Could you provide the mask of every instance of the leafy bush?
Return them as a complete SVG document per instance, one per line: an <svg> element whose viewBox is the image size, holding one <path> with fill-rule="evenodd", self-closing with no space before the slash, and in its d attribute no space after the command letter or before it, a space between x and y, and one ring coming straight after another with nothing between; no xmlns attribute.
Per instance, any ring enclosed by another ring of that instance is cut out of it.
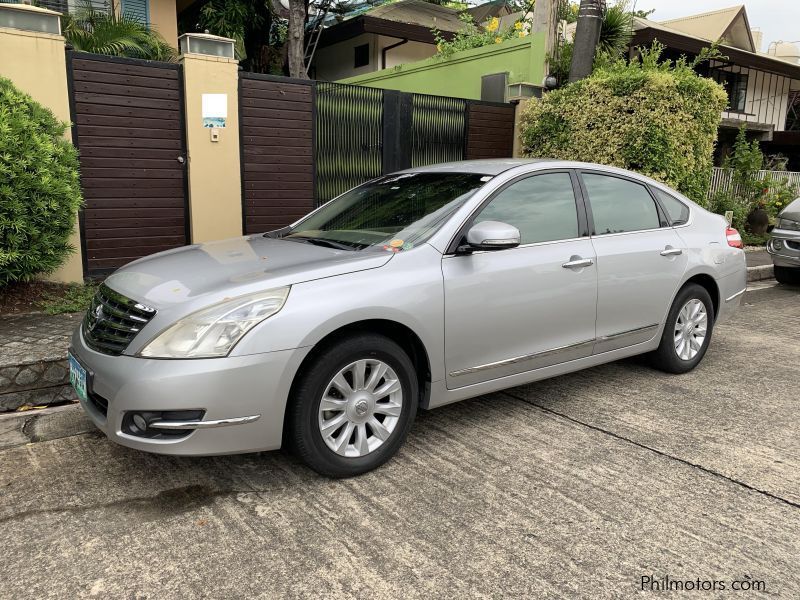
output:
<svg viewBox="0 0 800 600"><path fill-rule="evenodd" d="M51 112L14 87L9 80L0 77L0 287L14 281L26 281L37 275L55 270L73 249L68 242L81 201L77 155L74 146L63 137L67 125L58 121Z"/></svg>
<svg viewBox="0 0 800 600"><path fill-rule="evenodd" d="M526 37L529 32L530 24L526 19L527 13L515 23L504 30L499 29L499 19L495 17L484 27L477 25L469 13L465 12L459 15L459 19L464 26L448 41L439 30L435 28L431 30L435 40L437 49L437 55L446 58L456 52L493 44L498 44L510 39Z"/></svg>
<svg viewBox="0 0 800 600"><path fill-rule="evenodd" d="M747 141L746 126L741 125L731 154L725 158L722 166L730 175L729 180L711 197L710 210L722 214L728 211L733 213L732 225L742 231L747 225L747 217L755 210L761 208L766 210L769 217L773 218L789 203L797 196L797 190L789 183L788 178L777 176L770 172L765 174L760 171L767 166L777 167L776 163L765 165L765 159L757 141Z"/></svg>
<svg viewBox="0 0 800 600"><path fill-rule="evenodd" d="M76 14L65 14L62 18L62 28L66 39L76 50L105 55L165 61L175 61L178 52L167 43L159 33L137 20L124 14L117 15L114 11L92 9L91 2L81 6Z"/></svg>
<svg viewBox="0 0 800 600"><path fill-rule="evenodd" d="M727 96L723 87L710 79L699 76L684 58L674 64L659 61L663 46L655 43L651 49L642 49L640 58L628 64L621 60L612 61L598 68L587 78L546 94L541 101L531 101L522 116L521 137L524 154L528 156L585 161L615 166L637 171L667 184L699 203L705 205L712 169L712 154L722 111L727 106ZM709 55L703 52L700 60Z"/></svg>

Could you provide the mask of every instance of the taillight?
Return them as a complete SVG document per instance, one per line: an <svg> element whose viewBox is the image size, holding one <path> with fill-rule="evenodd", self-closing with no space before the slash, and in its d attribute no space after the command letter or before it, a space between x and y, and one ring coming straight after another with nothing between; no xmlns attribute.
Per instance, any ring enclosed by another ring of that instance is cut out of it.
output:
<svg viewBox="0 0 800 600"><path fill-rule="evenodd" d="M743 248L743 244L741 236L736 229L731 227L726 227L726 235L727 241L729 246L736 248Z"/></svg>

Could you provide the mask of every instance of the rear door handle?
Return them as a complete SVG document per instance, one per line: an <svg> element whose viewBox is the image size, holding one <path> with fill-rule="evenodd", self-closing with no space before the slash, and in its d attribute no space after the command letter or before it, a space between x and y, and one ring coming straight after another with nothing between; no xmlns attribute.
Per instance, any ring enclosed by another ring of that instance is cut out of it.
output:
<svg viewBox="0 0 800 600"><path fill-rule="evenodd" d="M679 248L675 248L668 246L659 254L662 256L674 256L681 255L683 251Z"/></svg>
<svg viewBox="0 0 800 600"><path fill-rule="evenodd" d="M564 268L580 268L587 267L593 265L593 260L586 258L572 257L571 260L561 265Z"/></svg>

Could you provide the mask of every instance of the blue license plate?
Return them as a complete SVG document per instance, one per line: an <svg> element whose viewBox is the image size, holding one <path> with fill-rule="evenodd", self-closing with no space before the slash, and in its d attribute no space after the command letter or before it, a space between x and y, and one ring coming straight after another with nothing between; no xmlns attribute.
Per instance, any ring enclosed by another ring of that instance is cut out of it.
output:
<svg viewBox="0 0 800 600"><path fill-rule="evenodd" d="M85 401L88 399L87 392L87 373L85 368L79 363L75 357L70 354L68 354L70 384L72 385L80 399Z"/></svg>

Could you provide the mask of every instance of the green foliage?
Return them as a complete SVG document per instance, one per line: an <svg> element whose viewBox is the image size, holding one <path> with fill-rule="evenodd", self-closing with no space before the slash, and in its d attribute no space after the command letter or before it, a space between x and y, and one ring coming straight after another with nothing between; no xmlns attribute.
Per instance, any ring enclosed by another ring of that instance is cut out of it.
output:
<svg viewBox="0 0 800 600"><path fill-rule="evenodd" d="M73 250L68 241L74 225L76 212L82 201L79 180L77 154L73 145L63 137L67 125L58 121L51 112L14 87L9 80L0 77L0 288L11 282L29 280L39 274L53 272Z"/></svg>
<svg viewBox="0 0 800 600"><path fill-rule="evenodd" d="M118 15L113 11L96 10L85 4L75 15L67 14L62 15L62 28L65 38L76 50L105 55L165 61L174 61L178 52L172 47L156 32L140 22L125 15Z"/></svg>
<svg viewBox="0 0 800 600"><path fill-rule="evenodd" d="M597 69L590 77L546 94L542 100L530 102L522 117L521 138L525 155L592 162L635 170L670 185L700 204L705 204L711 175L713 149L722 112L727 102L727 95L720 84L696 74L683 58L674 65L659 60L663 47L655 43L652 49L642 49L641 57L628 64L620 59Z"/></svg>
<svg viewBox="0 0 800 600"><path fill-rule="evenodd" d="M633 35L633 15L627 10L627 3L623 2L614 5L607 10L604 16L594 64L594 69L606 66L625 55ZM548 57L549 73L557 78L559 83L567 83L571 66L574 45L572 41L561 40L555 52Z"/></svg>
<svg viewBox="0 0 800 600"><path fill-rule="evenodd" d="M765 159L756 140L748 141L746 133L746 126L742 125L739 130L732 153L724 159L723 167L730 175L728 182L711 197L710 209L720 214L730 210L733 214L733 226L743 231L746 227L748 214L759 208L765 209L770 217L774 218L782 209L796 197L797 191L786 179L775 175L771 172L765 174L761 171L767 166L773 167L776 165L765 165Z"/></svg>
<svg viewBox="0 0 800 600"><path fill-rule="evenodd" d="M527 37L529 24L524 16L511 26L503 30L499 30L499 19L495 17L484 27L477 25L470 14L465 12L460 14L459 18L463 24L462 28L457 32L451 40L446 40L438 29L432 29L439 56L447 58L456 52L500 43L513 38Z"/></svg>
<svg viewBox="0 0 800 600"><path fill-rule="evenodd" d="M92 282L87 282L83 284L69 284L57 293L46 293L39 304L39 308L48 314L52 315L65 313L84 312L89 308L92 299L99 285Z"/></svg>

